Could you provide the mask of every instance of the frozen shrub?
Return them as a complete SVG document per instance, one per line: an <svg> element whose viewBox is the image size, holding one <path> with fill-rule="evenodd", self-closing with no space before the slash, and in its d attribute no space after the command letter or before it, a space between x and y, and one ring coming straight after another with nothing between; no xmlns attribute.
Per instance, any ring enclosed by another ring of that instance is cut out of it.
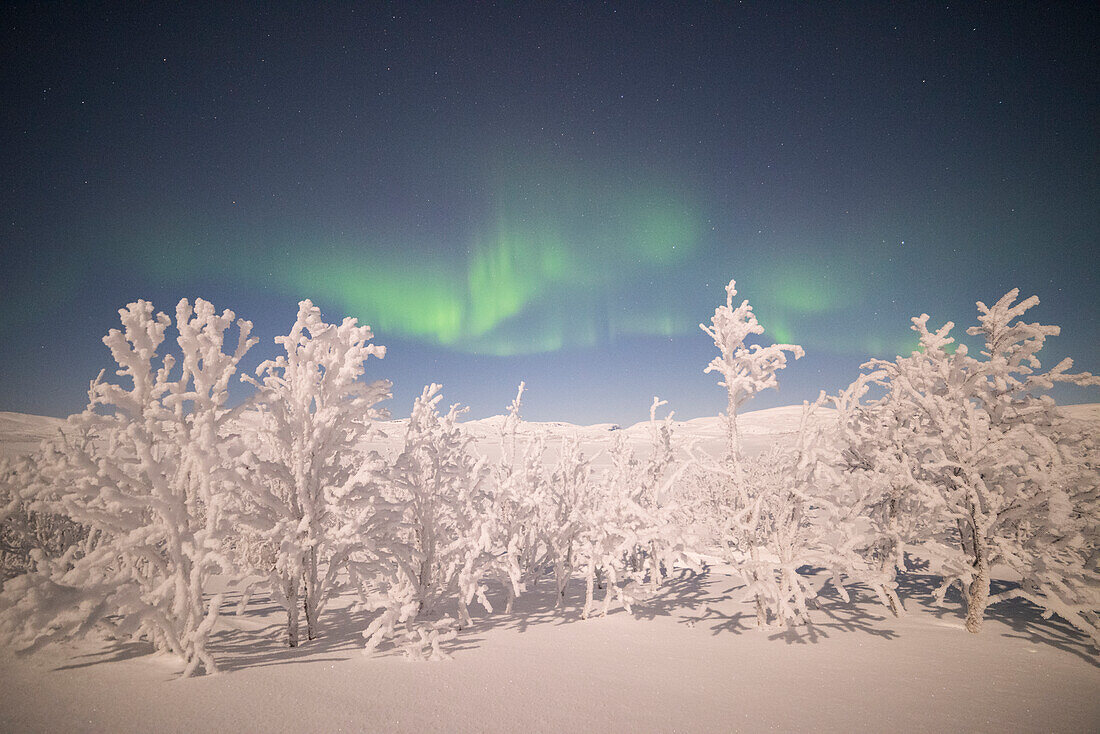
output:
<svg viewBox="0 0 1100 734"><path fill-rule="evenodd" d="M1020 321L1019 317L1039 302L1034 296L1016 304L1018 290L1012 290L990 307L978 302L979 324L967 332L985 340L979 357L949 336L953 323L929 331L927 314L913 319L913 328L920 336L920 349L908 357L868 362L863 380L883 388L885 396L852 410L850 459L852 464L883 475L879 517L886 555L896 556L906 543L945 579L938 598L954 583L961 587L967 609L966 628L979 632L987 605L1007 598L1023 597L1076 625L1100 643L1096 614L1100 606L1100 572L1097 567L1097 518L1100 514L1100 480L1086 440L1060 418L1055 402L1044 393L1056 383L1100 384L1100 380L1087 373L1071 374L1072 360L1066 359L1044 372L1037 356L1047 337L1059 334L1058 327ZM1010 567L1021 579L1019 586L991 595L990 573L995 563Z"/></svg>
<svg viewBox="0 0 1100 734"><path fill-rule="evenodd" d="M778 387L777 371L786 367L788 351L797 359L805 354L800 346L784 344L747 346L745 341L749 336L762 334L764 330L747 300L735 308L732 299L736 295L735 280L726 285L726 304L716 309L710 325L699 325L713 340L720 353L708 365L704 372L719 372L727 392L727 436L724 466L714 468L728 483L725 501L718 509L729 516L719 521L724 549L746 548L748 556L746 568L755 605L758 627L767 624L767 603L763 593L766 580L760 577L764 562L761 557L765 528L756 527L762 520L760 506L773 487L758 487L750 491L742 460L737 414L742 405L762 390Z"/></svg>
<svg viewBox="0 0 1100 734"><path fill-rule="evenodd" d="M340 325L324 323L319 309L307 300L300 302L297 318L289 334L275 338L286 353L257 367L257 379L244 374L241 379L257 388L248 406L254 412L242 421L233 481L239 492L235 515L238 523L252 531L252 548L267 565L250 569L266 578L267 591L287 610L287 645L298 645L299 601L304 612L308 640L317 636L319 616L330 598L343 587L347 562L361 545L378 539L364 535L362 524L383 510L369 483L353 482L357 467L365 460L358 446L371 428L371 420L384 415L374 405L390 396L388 381L362 382L368 358L385 356L385 348L371 344L372 330L347 317Z"/></svg>
<svg viewBox="0 0 1100 734"><path fill-rule="evenodd" d="M52 559L38 552L35 571L6 583L1 601L0 629L9 641L31 646L105 627L115 634L147 639L158 649L181 656L186 676L203 667L211 674L217 669L206 643L219 613L222 595L205 598L210 577L229 566L221 550L226 530L223 508L226 492L217 471L222 460L218 436L231 412L225 406L228 384L243 354L253 345L250 322L239 320L237 344L229 354L222 351L226 333L236 317L230 310L218 315L211 304L200 299L193 305L184 298L175 309L179 357L158 354L172 319L141 300L120 311L123 330L112 329L104 339L118 365L119 385L103 380L103 373L90 385L88 409L70 419L71 432L42 455L38 485L29 506L32 511L59 514L88 529L89 540Z"/></svg>

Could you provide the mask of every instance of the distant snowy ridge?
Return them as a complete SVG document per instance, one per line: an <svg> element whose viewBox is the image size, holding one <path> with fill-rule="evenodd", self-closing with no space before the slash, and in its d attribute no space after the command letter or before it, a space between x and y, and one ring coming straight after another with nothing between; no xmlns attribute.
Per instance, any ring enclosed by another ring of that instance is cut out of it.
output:
<svg viewBox="0 0 1100 734"><path fill-rule="evenodd" d="M42 440L54 437L65 424L65 419L8 412L0 412L0 457L18 455L32 452L38 447Z"/></svg>
<svg viewBox="0 0 1100 734"><path fill-rule="evenodd" d="M11 456L33 452L43 439L54 437L65 424L65 419L0 411L0 456ZM791 405L741 413L738 417L739 428L744 437L765 437L796 433L802 414L802 405ZM574 435L589 440L597 440L621 429L616 424L602 423L585 426L553 421L547 422L526 421L521 425L520 434L545 432L551 435ZM681 439L722 439L725 429L723 416L711 416L673 422L674 435ZM498 437L505 416L498 415L462 423L479 445L483 446ZM1100 403L1059 406L1067 418L1100 423ZM407 418L374 423L390 441L399 442L403 439ZM642 421L622 429L629 437L648 436L649 421Z"/></svg>
<svg viewBox="0 0 1100 734"><path fill-rule="evenodd" d="M742 413L738 415L738 423L743 433L758 434L773 434L797 431L802 412L802 405L792 405ZM541 422L524 420L525 425L534 430L547 430L551 432L573 430L585 433L613 431L621 428L615 423L602 423L587 425L577 425L565 422ZM674 429L700 434L724 431L724 416L709 416L673 422ZM463 424L466 428L498 431L505 416L493 416L488 418L468 421ZM649 431L649 421L645 420L620 429L628 432ZM1100 404L1096 404L1097 414L1100 418Z"/></svg>
<svg viewBox="0 0 1100 734"><path fill-rule="evenodd" d="M1077 404L1073 405L1059 406L1061 411L1067 417L1073 419L1100 422L1100 403L1089 403L1087 404Z"/></svg>

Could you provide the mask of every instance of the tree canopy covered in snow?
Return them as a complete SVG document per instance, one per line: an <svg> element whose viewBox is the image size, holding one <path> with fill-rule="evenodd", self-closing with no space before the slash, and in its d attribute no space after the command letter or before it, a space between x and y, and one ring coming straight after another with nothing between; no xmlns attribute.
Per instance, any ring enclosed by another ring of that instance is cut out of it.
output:
<svg viewBox="0 0 1100 734"><path fill-rule="evenodd" d="M141 640L180 658L184 675L218 671L209 643L229 588L240 593L239 614L257 592L283 607L286 645L296 646L324 634L323 614L334 597L348 594L368 617L362 631L366 652L397 648L414 658L446 658L448 641L472 625L476 614L511 613L516 598L544 586L559 611L569 604L572 585L582 619L650 603L674 571L724 563L744 581L735 593L754 606L756 625L770 629L812 624L817 608L848 599L847 585L862 584L898 616L906 612L898 581L916 563L942 578L938 600L955 584L966 602L966 629L979 632L987 605L1017 596L1078 627L1100 647L1100 453L1094 429L1065 417L1047 393L1057 383L1100 385L1089 373L1073 373L1070 359L1044 370L1037 355L1059 328L1020 320L1039 301L1011 291L991 306L978 302L978 324L966 332L985 343L977 355L951 337L952 323L932 331L927 314L912 319L921 346L908 356L870 361L849 388L806 405L790 440L750 455L743 451L737 413L755 394L779 385L779 371L804 353L798 345L755 343L765 332L747 300L734 307L735 282L706 326L719 352L704 371L720 373L727 396L723 450L710 456L680 436L664 401L654 397L642 447L613 431L594 455L574 435L553 435L522 420L523 383L497 426L495 458L479 453L456 404L443 410L441 386L427 385L402 426L377 406L391 394L388 381L366 379L368 368L386 352L354 318L327 324L316 306L303 300L290 333L275 339L284 352L241 378L254 392L235 409L227 405L228 385L254 342L250 323L201 300L179 302L174 319L140 300L119 311L122 324L103 339L117 365L114 382L102 374L90 384L88 406L32 456L0 464L0 549L5 581L0 596L0 639L23 649L94 632ZM385 455L369 447L385 431L402 440ZM1007 568L1018 581L993 589L994 568Z"/></svg>

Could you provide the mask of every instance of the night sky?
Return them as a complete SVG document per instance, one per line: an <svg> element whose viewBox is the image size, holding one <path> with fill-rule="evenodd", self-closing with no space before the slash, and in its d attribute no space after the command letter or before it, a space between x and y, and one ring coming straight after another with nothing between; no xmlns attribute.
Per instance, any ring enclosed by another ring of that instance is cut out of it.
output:
<svg viewBox="0 0 1100 734"><path fill-rule="evenodd" d="M180 297L203 297L252 321L264 342L249 354L247 368L276 353L271 337L289 331L300 299L310 297L332 321L351 315L370 325L390 353L367 372L395 382L394 416L407 415L413 397L429 380L444 383L446 400L470 405L473 418L502 413L520 380L528 381L526 418L584 423L641 421L658 394L683 418L718 414L726 402L714 376L701 374L715 348L697 324L710 318L730 277L755 307L768 340L801 343L808 354L781 375L781 391L762 394L748 408L790 404L847 385L865 359L909 352L915 344L908 317L927 311L935 323L973 324L977 299L990 303L1014 286L1043 301L1029 316L1064 327L1044 352L1047 365L1069 354L1081 369L1100 371L1097 289L1100 200L1099 4L852 3L576 4L326 4L324 8L211 3L111 5L5 2L2 11L0 229L0 409L62 416L83 408L88 381L111 362L101 339L126 303L143 297L170 314ZM1056 392L1065 403L1099 401L1097 389Z"/></svg>

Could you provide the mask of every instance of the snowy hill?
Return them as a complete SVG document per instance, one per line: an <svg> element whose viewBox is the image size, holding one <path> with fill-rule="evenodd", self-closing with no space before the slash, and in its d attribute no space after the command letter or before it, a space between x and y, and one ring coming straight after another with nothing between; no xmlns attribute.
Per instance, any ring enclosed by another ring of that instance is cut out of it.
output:
<svg viewBox="0 0 1100 734"><path fill-rule="evenodd" d="M519 429L520 436L543 432L552 437L576 436L588 456L594 456L606 448L615 431L622 430L635 451L644 452L649 444L650 426L647 420L624 428L608 423L583 426L562 422L524 422ZM792 405L742 413L737 419L746 453L756 453L771 443L787 441L797 432L802 414L802 405ZM31 453L44 438L53 437L64 425L64 419L0 411L0 457ZM695 443L701 450L717 456L723 449L725 437L725 419L719 415L673 422L674 439L679 443ZM500 430L505 417L497 416L462 423L473 438L477 451L494 459L499 453ZM383 452L400 446L407 424L407 418L377 423L378 432L370 443L370 448ZM1062 406L1063 412L1068 418L1100 423L1100 403ZM831 414L828 408L818 412L823 419Z"/></svg>
<svg viewBox="0 0 1100 734"><path fill-rule="evenodd" d="M551 437L550 454L552 458L557 450L557 439L567 436L578 437L585 454L593 458L606 449L615 433L620 430L626 435L628 444L642 455L650 445L650 426L647 420L627 427L620 427L610 423L583 426L562 422L524 422L518 431L522 437L541 432ZM745 452L754 454L774 441L782 441L797 432L803 406L797 405L746 412L738 417ZM43 439L55 436L65 423L63 419L7 412L0 412L0 457L32 453ZM724 418L715 416L673 422L674 441L681 445L692 443L705 452L718 456L723 450L726 430ZM500 453L500 431L505 417L494 416L489 418L467 421L463 423L473 439L478 452L494 460ZM407 418L376 423L377 431L367 446L382 453L396 449L401 445L407 425ZM1100 420L1100 405L1072 407L1095 409L1091 414Z"/></svg>
<svg viewBox="0 0 1100 734"><path fill-rule="evenodd" d="M1089 404L1082 404L1062 406L1061 409L1064 415L1072 419L1079 420L1083 420L1100 423L1100 403L1093 403Z"/></svg>
<svg viewBox="0 0 1100 734"><path fill-rule="evenodd" d="M44 439L54 437L64 424L65 420L56 418L8 412L0 412L0 457L18 455L33 452Z"/></svg>

